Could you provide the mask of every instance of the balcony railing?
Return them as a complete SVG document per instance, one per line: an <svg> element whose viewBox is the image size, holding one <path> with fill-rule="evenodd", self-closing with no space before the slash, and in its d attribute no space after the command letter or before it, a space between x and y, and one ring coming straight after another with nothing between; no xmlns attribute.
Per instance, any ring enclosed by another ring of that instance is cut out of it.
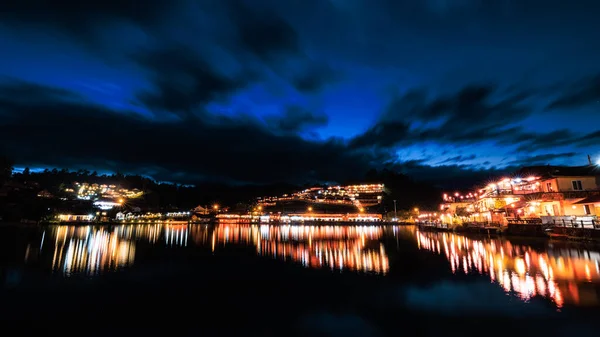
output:
<svg viewBox="0 0 600 337"><path fill-rule="evenodd" d="M569 220L563 219L559 220L555 220L547 224L549 224L555 227L577 228L581 228L600 229L600 222L594 219L590 220L583 220L571 219Z"/></svg>
<svg viewBox="0 0 600 337"><path fill-rule="evenodd" d="M542 192L530 194L526 195L528 200L540 200L549 201L571 199L586 198L592 196L600 195L600 191L597 190L593 191L575 191L553 192Z"/></svg>
<svg viewBox="0 0 600 337"><path fill-rule="evenodd" d="M507 223L510 224L524 224L533 225L542 224L542 219L540 218L507 218Z"/></svg>

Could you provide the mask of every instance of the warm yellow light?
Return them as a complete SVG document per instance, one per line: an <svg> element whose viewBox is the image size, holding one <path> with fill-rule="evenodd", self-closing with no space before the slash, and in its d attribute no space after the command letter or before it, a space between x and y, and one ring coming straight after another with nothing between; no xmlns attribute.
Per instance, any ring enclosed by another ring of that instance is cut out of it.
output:
<svg viewBox="0 0 600 337"><path fill-rule="evenodd" d="M118 201L119 203L123 203L125 201L123 199L119 199Z"/></svg>
<svg viewBox="0 0 600 337"><path fill-rule="evenodd" d="M308 211L311 212L313 211L313 208L312 207L308 207Z"/></svg>
<svg viewBox="0 0 600 337"><path fill-rule="evenodd" d="M524 260L520 258L516 258L515 261L515 271L520 275L524 275L526 271L526 267L525 262Z"/></svg>
<svg viewBox="0 0 600 337"><path fill-rule="evenodd" d="M419 208L414 208L415 213L416 212L419 212Z"/></svg>
<svg viewBox="0 0 600 337"><path fill-rule="evenodd" d="M213 205L213 209L216 210L220 209L219 208L219 206L220 205L217 204Z"/></svg>
<svg viewBox="0 0 600 337"><path fill-rule="evenodd" d="M364 208L362 206L359 210L360 212L364 212Z"/></svg>
<svg viewBox="0 0 600 337"><path fill-rule="evenodd" d="M258 206L258 210L261 211L262 210L262 206Z"/></svg>

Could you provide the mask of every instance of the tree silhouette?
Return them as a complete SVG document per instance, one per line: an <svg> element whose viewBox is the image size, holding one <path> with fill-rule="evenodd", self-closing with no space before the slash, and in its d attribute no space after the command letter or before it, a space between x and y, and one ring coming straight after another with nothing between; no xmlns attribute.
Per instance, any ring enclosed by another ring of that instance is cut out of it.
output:
<svg viewBox="0 0 600 337"><path fill-rule="evenodd" d="M12 176L13 168L13 163L10 159L6 158L8 157L0 156L0 183L4 183L7 180Z"/></svg>

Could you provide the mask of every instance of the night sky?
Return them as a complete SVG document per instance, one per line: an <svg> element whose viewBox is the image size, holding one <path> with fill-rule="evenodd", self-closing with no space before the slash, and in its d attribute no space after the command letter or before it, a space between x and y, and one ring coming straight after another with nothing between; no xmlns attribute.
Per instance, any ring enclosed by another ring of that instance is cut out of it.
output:
<svg viewBox="0 0 600 337"><path fill-rule="evenodd" d="M10 0L0 3L0 151L14 160L18 167L51 167L145 174L160 180L187 183L205 180L239 183L338 181L362 175L371 168L392 168L423 179L474 179L524 165L549 164L586 165L588 153L596 162L600 157L600 2L593 0L264 0L180 0L158 1L97 0L77 1Z"/></svg>

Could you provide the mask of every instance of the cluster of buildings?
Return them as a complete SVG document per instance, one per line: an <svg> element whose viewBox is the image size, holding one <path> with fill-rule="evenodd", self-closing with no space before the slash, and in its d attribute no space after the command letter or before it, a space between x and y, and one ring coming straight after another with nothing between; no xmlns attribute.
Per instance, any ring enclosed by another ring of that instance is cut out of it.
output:
<svg viewBox="0 0 600 337"><path fill-rule="evenodd" d="M368 207L379 205L382 201L384 189L384 184L376 184L339 185L324 187L314 187L290 194L285 194L279 197L268 197L258 198L257 205L249 218L255 219L257 214L261 222L276 222L281 223L322 221L329 222L355 222L382 221L382 214L370 213ZM219 216L227 221L237 215L228 215L224 214Z"/></svg>
<svg viewBox="0 0 600 337"><path fill-rule="evenodd" d="M494 181L490 181L470 191L445 193L439 212L434 219L443 223L452 224L469 222L482 223L507 224L512 222L519 223L545 223L549 224L572 223L593 226L598 224L597 220L600 215L600 167L595 165L573 167L567 166L539 166L525 167L506 177Z"/></svg>
<svg viewBox="0 0 600 337"><path fill-rule="evenodd" d="M115 185L79 183L75 182L72 187L66 187L63 191L72 197L61 199L65 200L79 200L85 202L91 202L92 204L89 214L81 213L74 209L68 213L62 212L55 215L53 220L60 222L92 222L96 221L103 222L108 222L115 219L106 212L113 210L122 210L128 199L140 198L144 193L136 188L131 190L119 187ZM116 220L125 220L122 211L117 214ZM129 207L134 212L139 212L139 207ZM39 193L37 197L43 197Z"/></svg>
<svg viewBox="0 0 600 337"><path fill-rule="evenodd" d="M75 182L72 187L65 188L64 192L74 195L75 198L82 200L89 200L110 199L114 200L123 199L130 199L142 197L143 192L137 189L131 189L131 190L119 187L115 185L81 183Z"/></svg>
<svg viewBox="0 0 600 337"><path fill-rule="evenodd" d="M313 203L347 205L356 206L357 208L377 205L381 202L384 189L384 184L364 184L360 185L333 186L323 187L316 187L310 188L291 194L287 194L277 197L266 197L258 199L259 205L266 206L273 205L278 202L291 201L303 201Z"/></svg>

